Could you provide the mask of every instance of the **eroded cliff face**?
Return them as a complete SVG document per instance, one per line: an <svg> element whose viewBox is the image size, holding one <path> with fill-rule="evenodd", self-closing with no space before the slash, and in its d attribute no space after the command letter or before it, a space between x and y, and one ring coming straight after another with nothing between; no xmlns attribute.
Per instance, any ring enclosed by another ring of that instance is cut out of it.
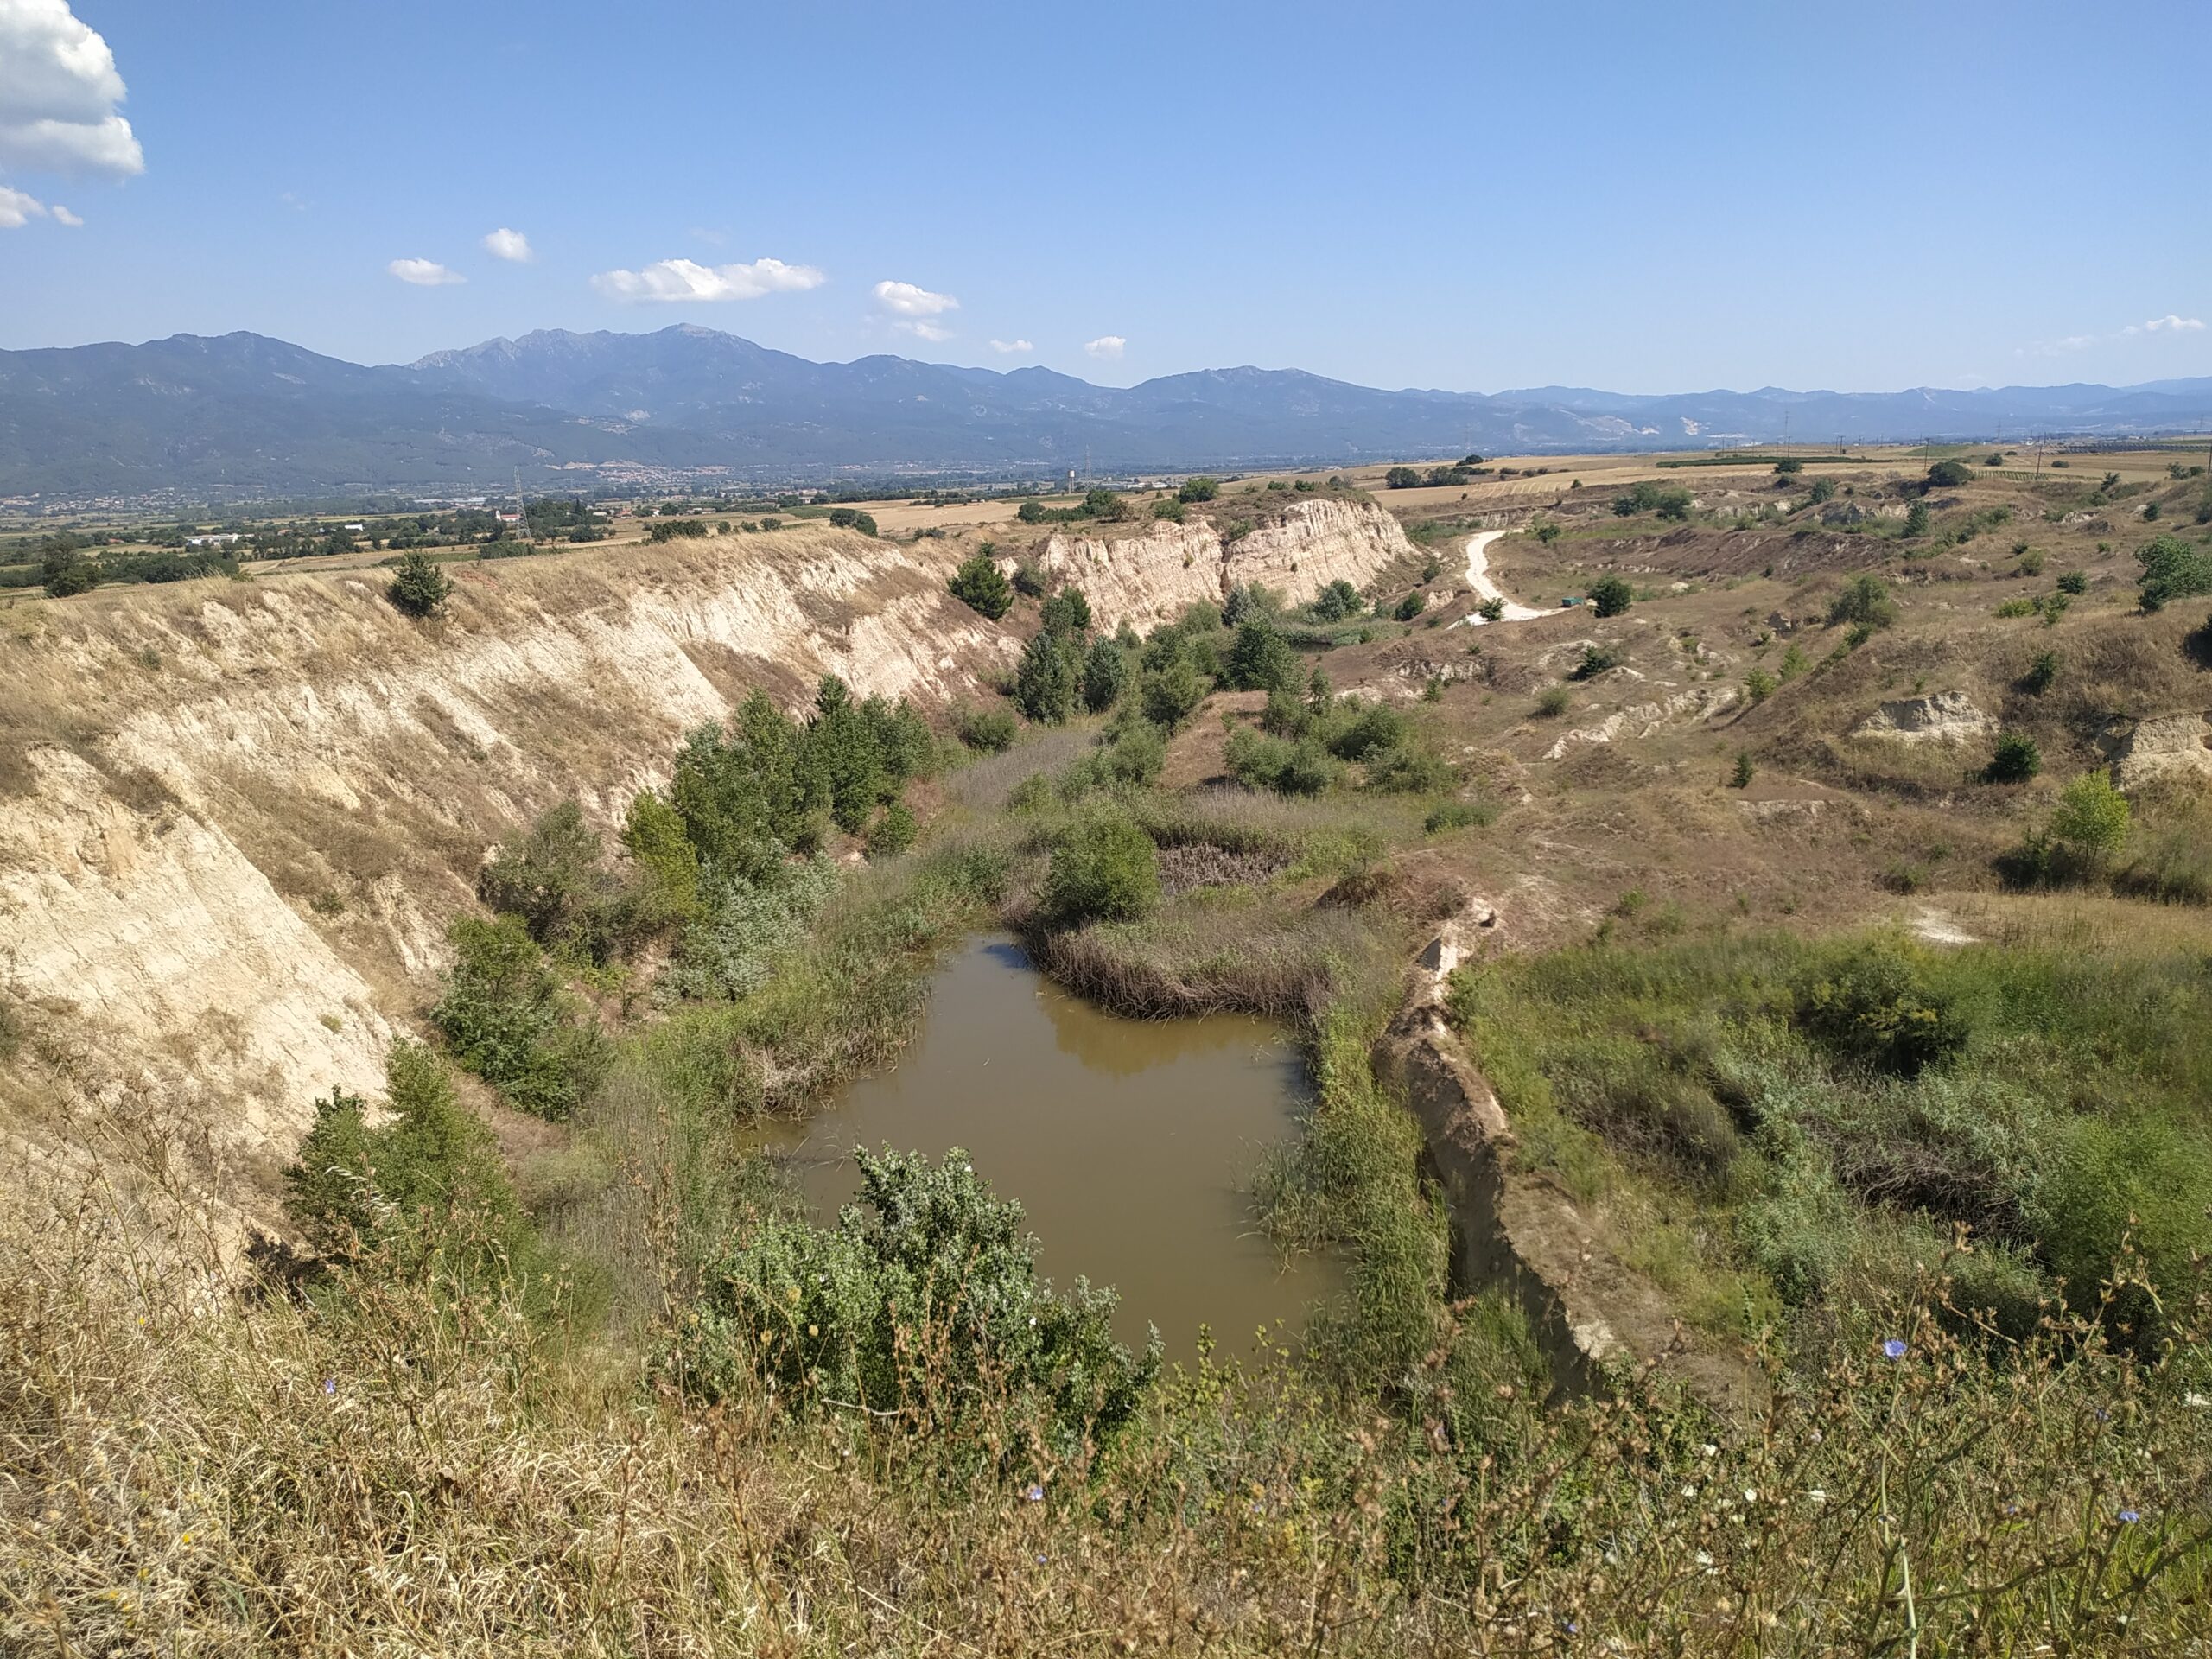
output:
<svg viewBox="0 0 2212 1659"><path fill-rule="evenodd" d="M80 1152L90 1125L191 1149L193 1164L251 1220L272 1219L275 1177L330 1088L374 1095L394 1033L418 1027L444 961L446 922L466 904L490 842L570 794L604 825L618 821L635 791L664 781L681 734L760 688L794 708L830 672L858 691L937 703L970 698L1020 654L1020 632L988 622L949 596L945 581L967 549L951 539L898 544L810 527L772 534L448 566L457 588L443 619L424 624L395 612L376 573L293 574L257 581L105 590L71 601L23 601L0 613L0 1135L22 1156ZM1360 584L1408 549L1395 522L1376 507L1333 500L1309 503L1231 545L1199 524L1102 542L1052 540L1045 561L1084 587L1105 623L1145 626L1253 579L1301 599L1339 575Z"/></svg>
<svg viewBox="0 0 2212 1659"><path fill-rule="evenodd" d="M829 671L867 695L967 696L1018 651L1019 639L950 599L944 584L957 550L942 543L899 547L836 532L802 531L675 548L629 548L450 567L458 588L444 620L418 624L385 601L380 576L340 574L101 592L71 603L25 602L0 615L0 692L10 700L0 762L0 996L16 1051L0 1096L13 1142L79 1139L86 1124L206 1125L197 1159L251 1214L330 1087L374 1094L391 1036L416 1020L442 963L444 923L467 899L488 841L569 793L611 822L636 790L663 780L680 734L760 686L794 705Z"/></svg>
<svg viewBox="0 0 2212 1659"><path fill-rule="evenodd" d="M1221 603L1233 587L1261 582L1295 604L1310 599L1331 582L1343 579L1362 588L1390 563L1417 555L1396 520L1377 505L1332 497L1294 503L1281 516L1233 542L1224 541L1223 528L1231 517L1225 507L1215 521L1195 517L1183 525L1161 522L1140 533L1118 537L1052 536L1038 561L1046 570L1081 585L1103 625L1111 629L1125 620L1140 631L1172 618L1198 600Z"/></svg>

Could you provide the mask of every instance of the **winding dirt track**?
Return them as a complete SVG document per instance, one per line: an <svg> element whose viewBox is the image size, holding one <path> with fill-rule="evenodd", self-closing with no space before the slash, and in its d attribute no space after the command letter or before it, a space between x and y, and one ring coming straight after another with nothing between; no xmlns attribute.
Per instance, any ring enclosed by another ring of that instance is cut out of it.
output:
<svg viewBox="0 0 2212 1659"><path fill-rule="evenodd" d="M1495 530L1475 533L1466 543L1466 580L1471 588L1483 600L1499 600L1505 607L1499 620L1507 622L1531 620L1549 613L1518 604L1507 598L1488 575L1488 545L1510 531ZM1450 626L1484 626L1486 619L1471 614Z"/></svg>

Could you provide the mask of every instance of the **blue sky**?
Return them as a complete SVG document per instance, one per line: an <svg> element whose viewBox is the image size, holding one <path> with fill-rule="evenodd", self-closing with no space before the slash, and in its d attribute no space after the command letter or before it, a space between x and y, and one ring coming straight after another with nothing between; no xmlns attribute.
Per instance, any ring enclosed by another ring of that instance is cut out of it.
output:
<svg viewBox="0 0 2212 1659"><path fill-rule="evenodd" d="M2126 381L2212 373L2212 222L2202 3L2122 7L1369 4L601 4L482 0L0 0L0 347L251 329L356 360L388 361L535 327L645 329L697 321L817 359L887 352L1000 367L1036 362L1109 383L1233 363L1301 367L1370 385L1484 391L1561 383L1627 391ZM484 238L502 228L526 238L528 260L497 257ZM79 28L104 37L126 96L102 72Z"/></svg>

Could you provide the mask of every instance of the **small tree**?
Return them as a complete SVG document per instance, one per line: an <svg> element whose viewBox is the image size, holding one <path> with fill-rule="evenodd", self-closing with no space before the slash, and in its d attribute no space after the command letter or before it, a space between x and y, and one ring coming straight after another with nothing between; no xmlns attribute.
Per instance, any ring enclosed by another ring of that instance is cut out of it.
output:
<svg viewBox="0 0 2212 1659"><path fill-rule="evenodd" d="M1598 617L1610 617L1625 613L1633 603L1633 591L1629 583L1618 575L1606 575L1592 585L1589 594Z"/></svg>
<svg viewBox="0 0 2212 1659"><path fill-rule="evenodd" d="M416 550L402 556L387 592L391 603L405 613L419 618L429 618L440 613L453 591L453 584L429 555Z"/></svg>
<svg viewBox="0 0 2212 1659"><path fill-rule="evenodd" d="M1219 484L1216 478L1201 475L1185 480L1176 497L1180 503L1197 504L1214 500L1218 492Z"/></svg>
<svg viewBox="0 0 2212 1659"><path fill-rule="evenodd" d="M855 530L866 536L874 537L878 533L876 521L867 512L848 507L839 507L831 509L828 520L833 527Z"/></svg>
<svg viewBox="0 0 2212 1659"><path fill-rule="evenodd" d="M1482 601L1477 607L1477 613L1485 622L1497 622L1503 619L1506 603L1503 596L1492 595Z"/></svg>
<svg viewBox="0 0 2212 1659"><path fill-rule="evenodd" d="M1403 596L1395 608L1395 616L1400 622L1409 622L1420 615L1427 605L1427 594L1414 590Z"/></svg>
<svg viewBox="0 0 2212 1659"><path fill-rule="evenodd" d="M1924 501L1914 501L1908 511L1902 529L1903 537L1909 539L1916 539L1928 534L1932 525L1932 513Z"/></svg>
<svg viewBox="0 0 2212 1659"><path fill-rule="evenodd" d="M1736 755L1731 785L1739 790L1747 788L1753 780L1755 774L1754 764L1747 750L1739 750Z"/></svg>
<svg viewBox="0 0 2212 1659"><path fill-rule="evenodd" d="M2050 837L2070 848L2087 867L2100 868L2123 848L2131 827L2132 812L2129 802L2101 771L2083 774L2067 785L2050 823Z"/></svg>
<svg viewBox="0 0 2212 1659"><path fill-rule="evenodd" d="M1081 687L1084 704L1093 713L1102 713L1116 705L1127 690L1131 674L1127 653L1113 639L1102 636L1093 641L1083 664Z"/></svg>
<svg viewBox="0 0 2212 1659"><path fill-rule="evenodd" d="M1314 615L1323 620L1333 622L1357 615L1365 607L1357 588L1349 582L1340 578L1331 582L1314 598L1310 607Z"/></svg>
<svg viewBox="0 0 2212 1659"><path fill-rule="evenodd" d="M1014 599L1012 586L988 556L980 552L963 562L948 584L950 593L981 615L994 620L1001 620L1011 607Z"/></svg>
<svg viewBox="0 0 2212 1659"><path fill-rule="evenodd" d="M1092 613L1087 599L1079 588L1069 585L1044 601L1041 611L1041 620L1046 630L1065 639L1073 639L1087 633L1092 626Z"/></svg>
<svg viewBox="0 0 2212 1659"><path fill-rule="evenodd" d="M1999 736L1992 758L1982 774L1986 782L2002 784L2024 783L2034 778L2042 768L2039 749L2031 739L2019 734L2008 734Z"/></svg>
<svg viewBox="0 0 2212 1659"><path fill-rule="evenodd" d="M1773 470L1776 477L1786 479L1802 473L1803 467L1802 460L1794 457L1784 457L1776 461Z"/></svg>
<svg viewBox="0 0 2212 1659"><path fill-rule="evenodd" d="M1032 638L1017 671L1014 701L1026 718L1042 724L1061 724L1075 711L1078 697L1079 670L1074 642L1047 630Z"/></svg>
<svg viewBox="0 0 2212 1659"><path fill-rule="evenodd" d="M1872 629L1891 626L1897 619L1898 608L1885 582L1871 573L1862 573L1847 581L1830 605L1827 619L1829 626L1850 625Z"/></svg>
<svg viewBox="0 0 2212 1659"><path fill-rule="evenodd" d="M1387 487L1393 489L1404 489L1420 486L1423 481L1423 474L1416 468L1407 466L1397 466L1388 469L1384 480Z"/></svg>
<svg viewBox="0 0 2212 1659"><path fill-rule="evenodd" d="M1961 461L1952 459L1938 462L1930 467L1926 475L1925 484L1929 487L1950 489L1961 487L1971 482L1974 475L1970 467Z"/></svg>
<svg viewBox="0 0 2212 1659"><path fill-rule="evenodd" d="M1238 627L1225 664L1229 683L1238 690L1287 690L1295 687L1300 678L1299 661L1284 638L1264 620L1247 620Z"/></svg>

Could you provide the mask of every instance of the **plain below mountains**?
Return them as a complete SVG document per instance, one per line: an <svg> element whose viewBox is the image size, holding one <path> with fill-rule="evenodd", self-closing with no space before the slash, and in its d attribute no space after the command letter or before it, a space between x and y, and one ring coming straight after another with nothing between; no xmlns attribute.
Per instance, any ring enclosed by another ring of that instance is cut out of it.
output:
<svg viewBox="0 0 2212 1659"><path fill-rule="evenodd" d="M1810 443L2020 437L2030 432L2117 435L2197 429L2212 420L2212 378L2100 386L1852 393L1777 390L1637 396L1558 387L1486 394L1369 389L1304 372L1244 367L1163 377L1128 388L1102 387L1037 366L1001 373L877 355L843 364L817 363L707 328L679 325L648 334L543 331L429 355L410 365L361 366L253 334L0 353L0 498L303 496L365 491L502 493L518 472L528 487L588 490L696 474L702 485L933 476L1045 477L1086 465L1097 473L1363 462L1463 454L1715 447L1793 436Z"/></svg>

